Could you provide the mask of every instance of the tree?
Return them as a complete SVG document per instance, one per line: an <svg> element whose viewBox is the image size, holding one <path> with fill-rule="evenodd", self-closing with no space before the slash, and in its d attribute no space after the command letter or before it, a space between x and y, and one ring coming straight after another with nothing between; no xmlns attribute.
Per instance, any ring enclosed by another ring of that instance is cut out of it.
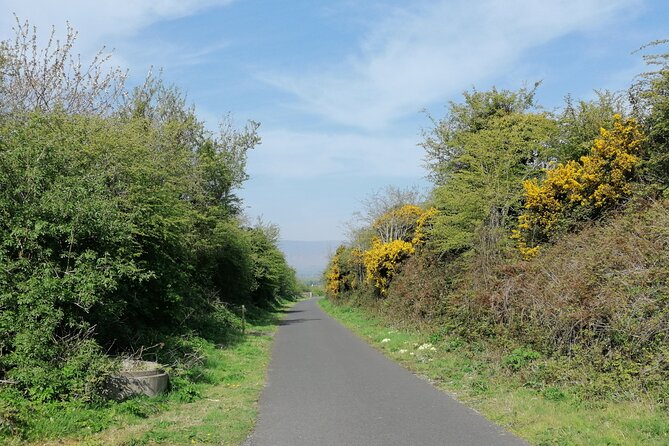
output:
<svg viewBox="0 0 669 446"><path fill-rule="evenodd" d="M15 38L0 43L0 94L2 98L0 110L3 114L19 111L34 111L49 112L59 109L72 114L84 114L107 115L115 110L125 91L124 86L127 73L116 67L107 68L111 55L104 53L104 49L97 53L89 64L84 64L81 60L81 56L72 53L78 35L68 24L65 41L61 44L55 37L54 28L44 49L39 47L37 29L30 26L27 21L22 23L16 17Z"/></svg>
<svg viewBox="0 0 669 446"><path fill-rule="evenodd" d="M431 129L423 131L424 140L421 144L426 153L427 166L430 171L430 177L437 186L443 185L453 171L458 169L458 164L453 161L462 153L464 149L461 137L465 135L475 133L487 127L490 121L496 118L515 113L523 113L533 108L535 91L539 84L537 83L532 89L522 88L516 92L506 90L498 91L494 86L490 92L480 92L476 90L463 93L464 103L450 102L447 116L439 120L430 117L433 124Z"/></svg>
<svg viewBox="0 0 669 446"><path fill-rule="evenodd" d="M279 231L277 226L272 224L265 224L260 221L252 228L247 228L247 234L251 248L251 257L253 264L253 274L254 282L251 295L252 302L258 305L268 305L280 298L294 296L297 292L297 283L294 270L287 264L284 256L278 247Z"/></svg>
<svg viewBox="0 0 669 446"><path fill-rule="evenodd" d="M643 55L645 62L651 67L650 71L640 74L630 89L630 98L633 108L633 114L643 127L643 131L647 136L645 159L640 169L640 174L647 182L656 184L665 189L669 184L669 53ZM654 48L669 44L669 40L658 40L643 46L640 51L649 48Z"/></svg>
<svg viewBox="0 0 669 446"><path fill-rule="evenodd" d="M414 232L420 217L423 213L422 209L416 205L406 204L405 205L395 208L389 210L374 221L372 227L376 237L381 243L388 243L397 240L410 241L411 236Z"/></svg>
<svg viewBox="0 0 669 446"><path fill-rule="evenodd" d="M545 158L549 142L556 132L556 124L548 114L530 111L534 92L523 89L515 92L493 90L489 92L465 93L465 104L451 104L449 116L438 122L423 144L431 161L432 178L437 182L432 199L439 212L434 221L430 245L439 252L459 252L476 247L487 255L498 251L505 239L504 230L509 226L510 218L517 210L522 189L522 180L537 171Z"/></svg>
<svg viewBox="0 0 669 446"><path fill-rule="evenodd" d="M595 91L596 99L590 101L582 100L574 101L569 95L565 100L565 107L558 117L558 132L555 140L552 144L556 162L566 162L570 160L576 160L589 153L594 139L599 136L601 128L610 129L613 125L613 115L625 115L626 108L625 99L621 94L605 90L606 91Z"/></svg>
<svg viewBox="0 0 669 446"><path fill-rule="evenodd" d="M395 231L405 232L407 224L412 225L411 209L420 209L416 207L423 202L424 198L417 188L403 188L388 186L365 198L361 203L362 210L355 213L352 221L348 223L348 236L350 244L361 249L366 249L370 246L374 237L380 237L384 242L395 238ZM409 210L406 216L400 216L405 205L405 210Z"/></svg>
<svg viewBox="0 0 669 446"><path fill-rule="evenodd" d="M217 205L227 213L236 214L241 213L240 199L235 193L249 177L246 171L247 152L260 144L260 138L257 132L260 124L254 121L250 121L241 129L235 127L231 117L229 114L220 124L218 135L197 149L197 162L202 176L204 199L208 206Z"/></svg>

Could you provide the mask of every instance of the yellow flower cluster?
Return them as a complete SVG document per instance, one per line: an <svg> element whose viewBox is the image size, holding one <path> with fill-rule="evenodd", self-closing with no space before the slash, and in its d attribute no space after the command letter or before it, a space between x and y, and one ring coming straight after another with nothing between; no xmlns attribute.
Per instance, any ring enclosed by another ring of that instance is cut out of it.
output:
<svg viewBox="0 0 669 446"><path fill-rule="evenodd" d="M426 235L426 230L431 222L438 212L436 208L433 207L421 212L416 222L414 233L411 243L415 245L421 244L425 239Z"/></svg>
<svg viewBox="0 0 669 446"><path fill-rule="evenodd" d="M407 225L413 225L416 220L424 211L418 206L410 204L407 204L393 209L385 213L374 222L373 227L376 229L385 225L389 222L401 222Z"/></svg>
<svg viewBox="0 0 669 446"><path fill-rule="evenodd" d="M362 267L363 252L359 248L354 248L349 250L342 246L337 251L330 261L330 263L325 275L326 283L326 291L330 296L335 297L339 296L341 292L357 288L358 284L357 270Z"/></svg>
<svg viewBox="0 0 669 446"><path fill-rule="evenodd" d="M363 261L368 282L372 283L382 296L386 294L390 282L396 273L400 263L415 252L415 247L424 242L429 225L438 212L436 208L431 208L424 210L414 205L405 205L384 215L379 221L386 222L392 221L401 222L403 230L395 231L395 237L384 243L378 237L373 240L372 247L363 253Z"/></svg>
<svg viewBox="0 0 669 446"><path fill-rule="evenodd" d="M613 130L600 129L601 137L596 139L590 156L580 157L583 166L581 175L585 190L591 190L590 199L596 207L601 207L615 203L620 197L631 194L630 178L634 168L640 160L638 154L644 139L636 120L630 119L623 121L619 115L615 115Z"/></svg>
<svg viewBox="0 0 669 446"><path fill-rule="evenodd" d="M374 222L372 227L379 239L383 242L389 242L398 239L404 239L415 230L416 225L423 212L421 208L415 205L408 204L390 210L379 217Z"/></svg>
<svg viewBox="0 0 669 446"><path fill-rule="evenodd" d="M340 270L337 254L331 260L330 265L326 273L326 291L329 296L336 297L339 295L342 283L342 279L341 268Z"/></svg>
<svg viewBox="0 0 669 446"><path fill-rule="evenodd" d="M372 226L376 234L369 249L365 251L355 248L340 247L332 258L326 274L326 292L334 298L344 292L357 288L364 279L376 288L382 296L386 295L390 282L395 275L402 261L414 253L416 247L425 241L427 231L438 211L434 208L424 210L414 205L405 205L387 212L376 220Z"/></svg>
<svg viewBox="0 0 669 446"><path fill-rule="evenodd" d="M390 282L396 273L398 267L401 262L416 251L412 243L402 240L395 240L384 244L375 238L371 248L364 253L363 260L367 275L367 279L382 295L386 294Z"/></svg>
<svg viewBox="0 0 669 446"><path fill-rule="evenodd" d="M512 238L517 240L519 250L525 258L531 258L538 253L538 246L533 246L530 234L538 232L545 236L551 232L565 211L580 206L590 206L601 208L612 205L631 193L631 179L634 168L640 160L638 154L644 138L637 122L633 119L624 119L619 115L614 115L612 130L600 129L600 137L595 140L589 156L581 156L580 161L570 161L565 164L558 164L555 168L547 170L545 179L540 182L535 179L528 180L523 183L525 191L525 208L518 220L518 229L513 231Z"/></svg>

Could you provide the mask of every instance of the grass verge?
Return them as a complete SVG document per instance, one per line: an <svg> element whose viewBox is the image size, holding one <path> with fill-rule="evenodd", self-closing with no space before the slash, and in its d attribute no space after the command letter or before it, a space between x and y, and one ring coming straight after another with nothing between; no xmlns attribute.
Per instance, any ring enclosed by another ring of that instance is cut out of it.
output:
<svg viewBox="0 0 669 446"><path fill-rule="evenodd" d="M200 351L205 357L204 363L193 373L199 373L199 378L168 394L153 398L134 398L121 403L109 402L93 406L70 402L37 405L25 428L23 437L0 437L0 443L10 446L39 445L131 446L140 445L238 445L244 441L253 428L257 414L257 401L264 384L273 336L282 315L280 310L253 315L247 326L247 335L223 347L200 339ZM284 308L293 303L285 303Z"/></svg>
<svg viewBox="0 0 669 446"><path fill-rule="evenodd" d="M385 354L415 373L430 380L438 387L478 411L491 420L533 444L542 446L593 445L669 445L669 413L651 402L638 399L613 401L604 399L592 400L570 390L568 386L549 386L531 377L541 375L541 368L550 366L534 357L531 352L516 350L505 356L482 343L468 343L457 337L389 326L386 322L363 309L344 304L336 305L325 298L318 302L324 310Z"/></svg>

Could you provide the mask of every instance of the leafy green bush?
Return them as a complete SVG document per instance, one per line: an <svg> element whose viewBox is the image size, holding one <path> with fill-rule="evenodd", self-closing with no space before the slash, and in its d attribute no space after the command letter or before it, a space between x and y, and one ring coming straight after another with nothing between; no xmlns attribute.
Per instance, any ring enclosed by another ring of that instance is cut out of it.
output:
<svg viewBox="0 0 669 446"><path fill-rule="evenodd" d="M192 381L189 380L182 377L176 377L171 380L171 396L183 402L192 402L197 400L201 398L201 394Z"/></svg>
<svg viewBox="0 0 669 446"><path fill-rule="evenodd" d="M239 327L238 305L271 306L277 299L297 294L294 273L277 247L278 231L270 226L245 227L240 217L241 203L234 191L246 180L246 153L260 142L255 121L237 129L228 117L223 120L218 135L208 131L178 90L149 75L145 83L124 95L125 101L111 100L102 85L68 82L82 67L67 66L69 46L47 49L52 66L22 56L30 52L30 28L19 23L17 41L0 44L1 60L12 67L0 76L0 210L0 378L14 381L14 389L32 402L75 400L91 402L101 398L107 377L116 367L106 354L137 354L157 357L176 369L196 366L198 336L224 343L234 338ZM121 71L112 71L106 85L122 89ZM20 76L35 71L35 79L52 79L42 86L25 82ZM80 85L77 91L49 91L57 86ZM44 101L36 100L33 88L44 94ZM6 419L12 419L12 410L4 408ZM98 64L90 72L100 72Z"/></svg>
<svg viewBox="0 0 669 446"><path fill-rule="evenodd" d="M0 388L0 439L3 436L20 436L25 425L28 413L23 395L18 391L14 389L6 389Z"/></svg>
<svg viewBox="0 0 669 446"><path fill-rule="evenodd" d="M542 357L540 353L528 348L521 347L513 350L510 354L503 358L502 364L507 367L513 371L517 371L523 368L529 364L533 361Z"/></svg>

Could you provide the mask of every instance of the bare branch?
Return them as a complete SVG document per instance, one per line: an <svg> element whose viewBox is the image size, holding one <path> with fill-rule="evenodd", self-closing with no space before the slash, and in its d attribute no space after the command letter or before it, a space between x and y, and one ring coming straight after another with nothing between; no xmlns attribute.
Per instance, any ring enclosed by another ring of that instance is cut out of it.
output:
<svg viewBox="0 0 669 446"><path fill-rule="evenodd" d="M112 54L104 54L104 47L95 55L89 65L82 64L80 55L73 52L78 33L67 23L65 41L61 43L56 37L54 27L45 46L40 48L37 29L30 26L27 21L22 22L15 16L14 38L0 43L0 97L2 101L0 112L7 113L27 111L52 111L60 108L71 114L105 115L113 112L123 94L127 72L117 67L107 68Z"/></svg>

